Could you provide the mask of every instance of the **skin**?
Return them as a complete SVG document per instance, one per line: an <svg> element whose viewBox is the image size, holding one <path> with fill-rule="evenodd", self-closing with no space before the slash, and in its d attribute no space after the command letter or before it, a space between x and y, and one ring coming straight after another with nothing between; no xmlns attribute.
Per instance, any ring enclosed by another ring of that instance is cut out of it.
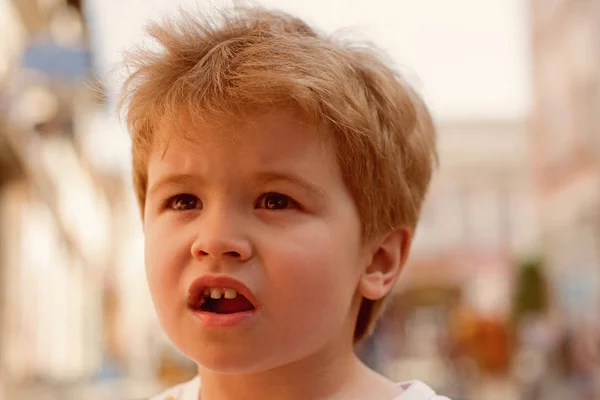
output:
<svg viewBox="0 0 600 400"><path fill-rule="evenodd" d="M157 140L148 165L148 192L145 207L145 256L148 283L161 325L177 347L197 363L202 380L202 400L274 398L281 399L394 399L402 389L365 367L353 353L353 333L361 298L379 299L389 292L404 264L411 240L410 229L398 229L369 241L363 240L358 210L342 179L333 145L315 128L302 123L293 115L281 112L254 116L244 124L231 124L227 127L194 126L183 118L183 127L187 134L178 136L169 125L159 126L157 137L170 140ZM248 324L224 328L207 327L201 323L187 306L187 291L192 281L205 274L232 276L247 285L257 298L257 313Z"/></svg>

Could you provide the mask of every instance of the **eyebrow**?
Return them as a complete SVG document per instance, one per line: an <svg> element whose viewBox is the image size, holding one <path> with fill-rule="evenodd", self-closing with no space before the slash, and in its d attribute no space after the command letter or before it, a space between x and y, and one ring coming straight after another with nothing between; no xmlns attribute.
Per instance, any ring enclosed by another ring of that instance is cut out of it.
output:
<svg viewBox="0 0 600 400"><path fill-rule="evenodd" d="M312 183L303 178L298 176L294 174L268 171L269 172L259 172L257 175L260 181L264 183L287 182L301 187L312 197L318 198L321 197L327 197L327 192L320 186Z"/></svg>
<svg viewBox="0 0 600 400"><path fill-rule="evenodd" d="M327 197L327 193L323 188L304 179L294 174L280 172L266 171L257 173L258 180L265 183L287 182L299 186L304 190L312 197L318 198L323 197ZM201 177L193 174L181 174L175 173L173 174L168 174L161 178L149 188L147 196L149 197L159 191L164 187L170 185L181 186L196 185L205 182Z"/></svg>
<svg viewBox="0 0 600 400"><path fill-rule="evenodd" d="M203 182L202 178L196 175L190 174L180 174L177 173L173 174L168 174L161 178L149 188L147 196L149 196L159 191L164 187L170 185L181 186L185 186L194 184L198 184Z"/></svg>

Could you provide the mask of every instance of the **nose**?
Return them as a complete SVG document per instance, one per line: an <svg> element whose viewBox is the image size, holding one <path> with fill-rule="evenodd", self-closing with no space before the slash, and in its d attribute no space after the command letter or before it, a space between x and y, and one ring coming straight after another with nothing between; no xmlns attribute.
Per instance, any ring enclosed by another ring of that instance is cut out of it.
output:
<svg viewBox="0 0 600 400"><path fill-rule="evenodd" d="M252 255L252 246L247 236L243 234L241 221L226 211L224 210L213 210L213 212L205 210L195 239L191 247L192 256L197 259L203 259L207 257L219 260L225 258L230 258L239 261L244 261L249 259Z"/></svg>

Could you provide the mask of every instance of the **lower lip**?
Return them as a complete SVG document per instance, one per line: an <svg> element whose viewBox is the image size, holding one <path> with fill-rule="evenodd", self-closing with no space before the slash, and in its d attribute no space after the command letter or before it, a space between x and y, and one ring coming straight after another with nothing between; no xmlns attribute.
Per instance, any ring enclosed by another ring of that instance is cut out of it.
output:
<svg viewBox="0 0 600 400"><path fill-rule="evenodd" d="M193 314L199 319L202 324L208 327L232 327L244 325L249 323L257 313L256 309L253 310L228 314L220 314L196 310L192 310Z"/></svg>

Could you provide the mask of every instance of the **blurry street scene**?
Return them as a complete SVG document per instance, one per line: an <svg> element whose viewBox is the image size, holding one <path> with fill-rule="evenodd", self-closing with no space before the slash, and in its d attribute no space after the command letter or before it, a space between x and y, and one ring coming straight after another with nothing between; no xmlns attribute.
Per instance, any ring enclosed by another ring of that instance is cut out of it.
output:
<svg viewBox="0 0 600 400"><path fill-rule="evenodd" d="M530 0L312 1L272 0L258 3L294 12L327 32L351 26L385 49L430 105L439 129L440 169L436 172L408 264L374 333L357 350L366 363L394 380L421 379L452 399L600 400L600 0ZM195 366L170 345L157 323L144 277L142 228L131 184L129 136L114 111L120 76L115 68L125 49L141 41L143 23L194 0L0 0L0 311L0 399L39 400L101 399L140 400L196 374Z"/></svg>

